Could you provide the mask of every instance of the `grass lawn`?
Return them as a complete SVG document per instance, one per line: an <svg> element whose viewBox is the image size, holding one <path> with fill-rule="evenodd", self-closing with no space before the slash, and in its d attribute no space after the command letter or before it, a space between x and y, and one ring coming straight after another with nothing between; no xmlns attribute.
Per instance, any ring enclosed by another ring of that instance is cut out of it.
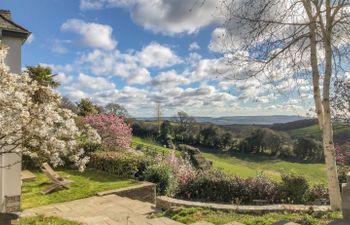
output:
<svg viewBox="0 0 350 225"><path fill-rule="evenodd" d="M41 191L45 189L50 185L50 181L43 173L39 172L34 172L37 177L35 181L28 182L24 182L22 188L22 209L31 208L49 204L69 201L93 196L98 192L103 191L116 189L131 186L137 184L138 182L134 180L124 179L119 178L115 176L94 170L87 170L82 173L76 170L58 170L58 173L63 176L69 176L69 180L74 181L70 185L70 189L60 189L57 191L50 194L46 195L41 194Z"/></svg>
<svg viewBox="0 0 350 225"><path fill-rule="evenodd" d="M35 216L37 217L32 217L24 218L20 219L18 225L81 225L80 223L69 221L59 218L55 217L51 217Z"/></svg>
<svg viewBox="0 0 350 225"><path fill-rule="evenodd" d="M153 142L150 140L143 139L139 137L133 136L132 139L132 146L135 147L138 145L143 145L141 146L149 147L156 150L159 153L163 153L167 154L170 153L171 149L164 147L157 143Z"/></svg>
<svg viewBox="0 0 350 225"><path fill-rule="evenodd" d="M308 178L311 183L326 183L327 180L326 175L325 167L323 164L313 163L305 163L291 162L285 161L278 159L270 159L262 157L250 155L238 155L235 157L227 157L227 155L221 155L209 153L202 153L205 157L213 162L213 166L234 175L238 175L244 177L248 177L255 176L259 171L263 171L265 175L266 175L276 180L279 180L282 173L288 173L292 172L303 175Z"/></svg>
<svg viewBox="0 0 350 225"><path fill-rule="evenodd" d="M269 225L276 222L283 220L287 220L306 225L325 225L334 220L341 219L341 212L321 213L314 215L293 213L289 214L276 213L272 213L261 215L240 214L232 212L216 211L208 209L196 208L180 208L173 210L169 210L165 212L157 214L156 216L165 216L182 223L189 224L202 220L210 222L216 225L222 225L234 221L242 223L248 225Z"/></svg>
<svg viewBox="0 0 350 225"><path fill-rule="evenodd" d="M259 172L263 171L265 175L266 175L276 180L280 180L280 175L283 173L288 173L293 172L298 174L302 174L307 177L310 182L314 184L319 183L326 183L327 179L324 164L316 163L306 163L292 162L286 161L279 159L274 159L258 156L241 154L236 156L230 156L210 153L203 153L204 157L213 162L214 168L222 169L224 171L234 175L238 175L244 177L250 177L254 176ZM170 150L150 141L148 141L138 137L133 137L133 144L143 144L151 147L156 149L160 152L169 152Z"/></svg>

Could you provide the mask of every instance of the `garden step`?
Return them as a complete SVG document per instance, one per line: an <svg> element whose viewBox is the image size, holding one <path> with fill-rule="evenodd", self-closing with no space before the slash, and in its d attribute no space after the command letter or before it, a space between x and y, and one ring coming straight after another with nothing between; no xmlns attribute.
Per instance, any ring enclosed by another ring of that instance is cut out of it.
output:
<svg viewBox="0 0 350 225"><path fill-rule="evenodd" d="M237 222L232 222L225 224L226 225L244 225L244 224Z"/></svg>
<svg viewBox="0 0 350 225"><path fill-rule="evenodd" d="M149 220L150 224L155 225L184 225L184 224L173 220L165 217L159 217L161 218L157 218L151 219Z"/></svg>
<svg viewBox="0 0 350 225"><path fill-rule="evenodd" d="M271 224L272 225L300 225L300 224L288 221L289 220L281 220L281 221Z"/></svg>
<svg viewBox="0 0 350 225"><path fill-rule="evenodd" d="M192 225L213 225L215 224L208 222L204 221L200 221L195 223L189 224Z"/></svg>
<svg viewBox="0 0 350 225"><path fill-rule="evenodd" d="M137 213L143 215L152 213L155 211L155 207L153 204L136 200L130 199L125 197L121 197L116 195L113 195L109 196L104 196L101 198L106 198L110 200L114 203L120 206L130 210L135 213Z"/></svg>

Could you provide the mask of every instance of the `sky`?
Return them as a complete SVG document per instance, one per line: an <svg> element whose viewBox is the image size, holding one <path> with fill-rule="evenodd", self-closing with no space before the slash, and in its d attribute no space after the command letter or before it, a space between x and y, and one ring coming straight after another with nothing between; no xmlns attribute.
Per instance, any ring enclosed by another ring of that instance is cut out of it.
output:
<svg viewBox="0 0 350 225"><path fill-rule="evenodd" d="M184 111L193 116L209 116L214 117L244 115L305 115L311 107L307 90L299 95L282 95L298 84L285 82L280 84L276 93L270 86L260 80L234 80L222 75L220 69L224 67L220 59L220 36L223 31L220 25L222 21L217 0L208 0L202 5L200 0L24 0L1 0L0 8L11 10L13 20L31 31L32 35L23 46L22 61L23 66L40 64L51 67L61 85L58 92L76 102L83 98L88 98L100 105L115 103L125 106L131 115L137 117L150 117L155 115L156 103L160 103L163 116L173 116L179 111ZM229 74L234 74L236 70L232 69Z"/></svg>

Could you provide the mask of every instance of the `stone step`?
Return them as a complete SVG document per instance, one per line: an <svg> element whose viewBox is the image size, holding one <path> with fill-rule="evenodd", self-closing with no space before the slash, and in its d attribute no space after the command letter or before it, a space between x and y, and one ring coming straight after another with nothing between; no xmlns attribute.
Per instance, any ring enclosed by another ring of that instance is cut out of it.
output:
<svg viewBox="0 0 350 225"><path fill-rule="evenodd" d="M184 224L173 220L169 218L163 217L159 217L161 218L157 218L151 219L150 218L149 223L153 225L184 225Z"/></svg>
<svg viewBox="0 0 350 225"><path fill-rule="evenodd" d="M189 225L215 225L215 224L205 221L200 221L196 222Z"/></svg>
<svg viewBox="0 0 350 225"><path fill-rule="evenodd" d="M237 222L233 221L235 222L231 222L224 225L244 225L244 224Z"/></svg>
<svg viewBox="0 0 350 225"><path fill-rule="evenodd" d="M136 213L143 215L149 214L154 212L155 210L155 205L152 204L147 202L143 202L136 200L130 199L125 197L121 197L116 195L111 195L101 197L111 202L109 204L117 205L126 209L128 209L133 212ZM103 204L106 206L108 206L108 202L107 204Z"/></svg>

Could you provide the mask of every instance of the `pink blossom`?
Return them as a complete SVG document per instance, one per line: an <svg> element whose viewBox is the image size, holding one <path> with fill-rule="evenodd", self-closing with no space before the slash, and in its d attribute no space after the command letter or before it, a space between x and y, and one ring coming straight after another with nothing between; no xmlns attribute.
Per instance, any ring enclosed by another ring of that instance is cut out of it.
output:
<svg viewBox="0 0 350 225"><path fill-rule="evenodd" d="M336 158L336 162L339 166L340 165L345 163L345 156L342 149L339 145L336 144L335 147Z"/></svg>
<svg viewBox="0 0 350 225"><path fill-rule="evenodd" d="M87 116L83 120L94 128L95 128L101 137L103 146L109 150L117 150L121 149L124 150L129 148L131 143L132 131L128 124L125 123L124 119L113 114L95 114Z"/></svg>

